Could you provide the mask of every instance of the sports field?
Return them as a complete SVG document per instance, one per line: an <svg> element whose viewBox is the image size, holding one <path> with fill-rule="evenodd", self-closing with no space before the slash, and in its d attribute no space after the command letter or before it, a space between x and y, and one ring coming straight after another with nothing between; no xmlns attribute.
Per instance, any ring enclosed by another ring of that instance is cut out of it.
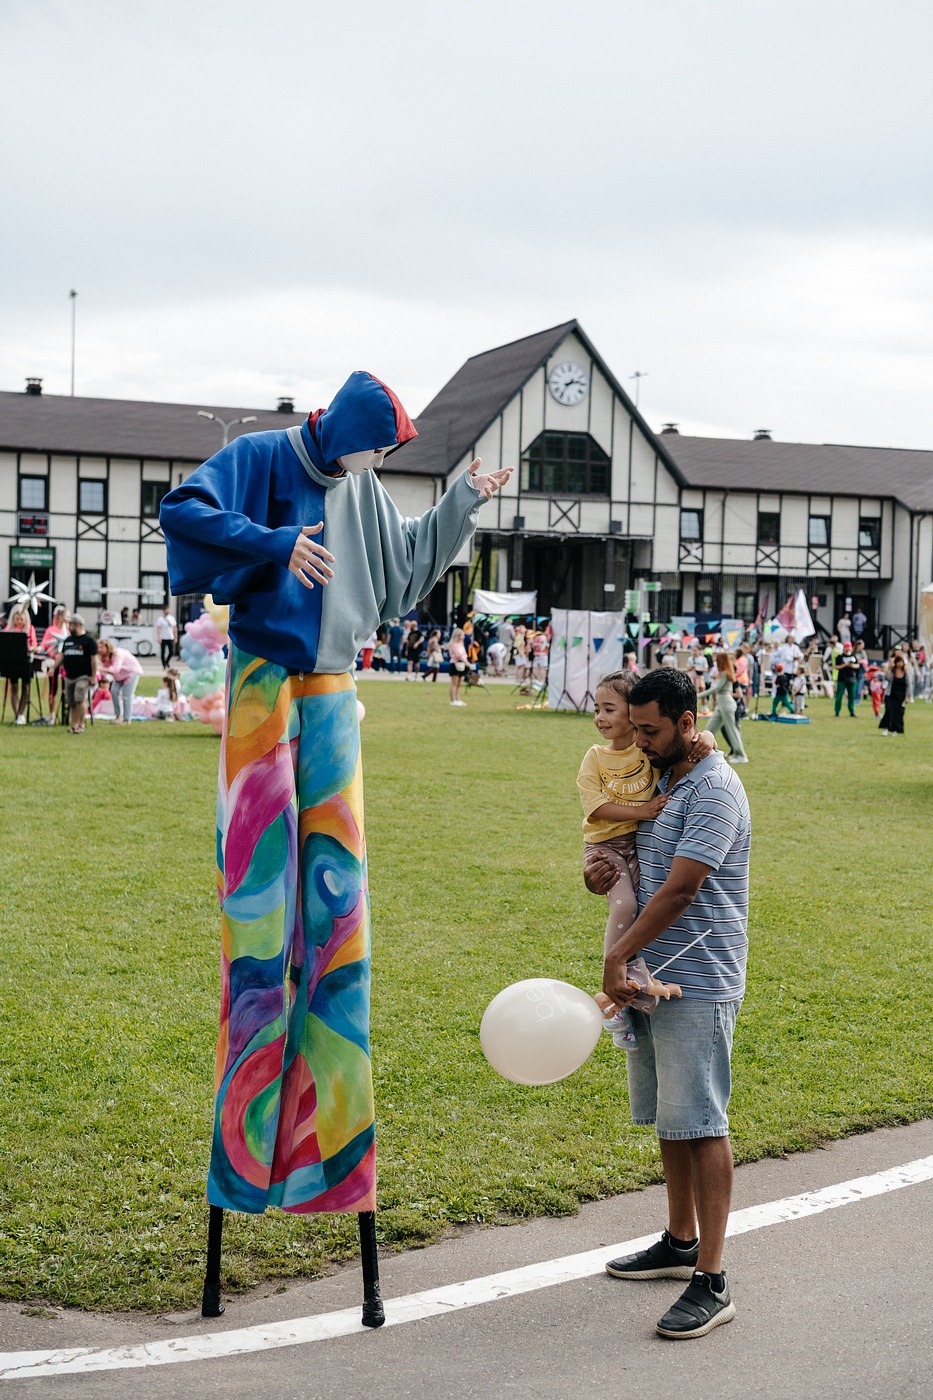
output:
<svg viewBox="0 0 933 1400"><path fill-rule="evenodd" d="M102 723L79 739L59 730L0 728L0 902L3 936L0 1059L0 1296L108 1309L190 1307L200 1296L206 1217L204 1200L218 991L217 910L212 884L214 788L219 741L202 724L136 724L118 731ZM603 1041L586 1067L561 1085L529 1090L498 1080L481 1055L477 1028L494 992L522 976L553 975L598 989L604 904L582 889L576 768L596 732L586 718L518 710L509 689L467 694L467 709L450 709L445 687L365 682L364 758L374 929L373 1043L380 1161L380 1235L386 1243L420 1244L461 1223L573 1211L579 1202L640 1186L660 1176L654 1136L628 1123L622 1054ZM857 720L832 718L830 702L816 701L807 727L745 723L750 764L738 770L748 789L754 819L749 989L737 1033L732 1121L736 1156L744 1161L862 1129L933 1115L933 954L929 937L933 708L908 705L906 738L882 739L866 702ZM355 1248L355 1217L290 1218L271 1212L266 1218L229 1217L223 1261L226 1288L313 1273Z"/></svg>

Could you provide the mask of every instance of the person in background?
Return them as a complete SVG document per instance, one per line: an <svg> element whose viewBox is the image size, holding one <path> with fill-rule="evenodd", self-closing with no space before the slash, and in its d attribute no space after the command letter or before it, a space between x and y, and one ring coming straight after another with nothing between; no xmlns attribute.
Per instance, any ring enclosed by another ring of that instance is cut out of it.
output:
<svg viewBox="0 0 933 1400"><path fill-rule="evenodd" d="M497 639L505 648L505 661L507 665L511 655L511 651L516 633L515 628L509 618L503 618L497 628Z"/></svg>
<svg viewBox="0 0 933 1400"><path fill-rule="evenodd" d="M837 623L836 631L839 639L843 644L852 640L852 625L849 613L847 609Z"/></svg>
<svg viewBox="0 0 933 1400"><path fill-rule="evenodd" d="M729 762L742 763L748 762L736 717L736 704L734 696L734 687L736 683L736 674L732 656L723 650L715 657L716 675L710 689L714 704L714 712L705 732L715 735L721 731L730 747Z"/></svg>
<svg viewBox="0 0 933 1400"><path fill-rule="evenodd" d="M779 708L784 707L790 712L794 712L791 694L792 677L784 669L783 663L777 662L772 665L772 704L771 715L772 719L776 717Z"/></svg>
<svg viewBox="0 0 933 1400"><path fill-rule="evenodd" d="M426 682L430 679L435 684L443 661L443 654L441 646L440 633L439 629L435 629L429 634L426 645L426 661L427 669L422 677Z"/></svg>
<svg viewBox="0 0 933 1400"><path fill-rule="evenodd" d="M860 607L857 607L852 618L852 632L856 642L863 638L868 619Z"/></svg>
<svg viewBox="0 0 933 1400"><path fill-rule="evenodd" d="M161 686L156 696L157 718L168 721L175 721L175 710L180 698L178 684L178 672L169 667L163 676Z"/></svg>
<svg viewBox="0 0 933 1400"><path fill-rule="evenodd" d="M374 651L377 646L378 640L375 630L364 643L361 650L362 654L362 670L372 669Z"/></svg>
<svg viewBox="0 0 933 1400"><path fill-rule="evenodd" d="M891 654L886 670L885 708L879 727L884 737L904 734L904 711L907 692L907 666L903 653L896 648Z"/></svg>
<svg viewBox="0 0 933 1400"><path fill-rule="evenodd" d="M407 665L406 680L416 681L419 677L421 657L425 647L425 637L416 623L409 632L405 646L405 652Z"/></svg>
<svg viewBox="0 0 933 1400"><path fill-rule="evenodd" d="M464 640L466 635L461 627L453 628L447 647L450 664L450 705L464 707L466 702L460 699L461 686L469 664Z"/></svg>
<svg viewBox="0 0 933 1400"><path fill-rule="evenodd" d="M139 678L143 673L143 668L137 658L128 650L115 646L109 639L101 639L98 645L99 659L104 672L109 679L114 711L114 723L118 725L131 722L133 701Z"/></svg>
<svg viewBox="0 0 933 1400"><path fill-rule="evenodd" d="M855 706L857 679L861 664L854 655L851 641L845 641L836 661L836 677L834 717L840 717L843 695L846 695L849 717L857 717Z"/></svg>
<svg viewBox="0 0 933 1400"><path fill-rule="evenodd" d="M390 647L387 639L383 638L378 640L374 649L372 665L374 672L384 671L388 672L390 663Z"/></svg>
<svg viewBox="0 0 933 1400"><path fill-rule="evenodd" d="M531 675L531 660L529 654L530 642L526 628L516 629L514 643L515 675L516 683L526 684Z"/></svg>
<svg viewBox="0 0 933 1400"><path fill-rule="evenodd" d="M63 668L65 675L65 699L69 709L72 733L84 733L88 696L91 689L95 672L98 647L96 640L86 633L84 618L79 614L73 614L69 621L69 635L64 641L56 663L56 671Z"/></svg>
<svg viewBox="0 0 933 1400"><path fill-rule="evenodd" d="M868 686L875 718L880 715L886 687L886 680L883 667L872 665L868 671Z"/></svg>
<svg viewBox="0 0 933 1400"><path fill-rule="evenodd" d="M25 726L33 673L32 656L37 646L35 629L24 609L14 607L4 628L5 632L25 635L27 642L27 656L23 663L23 668L19 674L9 678L11 704L15 725Z"/></svg>
<svg viewBox="0 0 933 1400"><path fill-rule="evenodd" d="M805 670L802 664L798 664L792 683L793 706L795 714L803 715L806 707L807 683Z"/></svg>
<svg viewBox="0 0 933 1400"><path fill-rule="evenodd" d="M739 688L745 708L750 701L751 695L749 658L744 643L738 647L734 662L736 684Z"/></svg>
<svg viewBox="0 0 933 1400"><path fill-rule="evenodd" d="M178 632L177 621L171 611L170 605L167 601L163 606L160 614L156 621L156 628L160 646L160 663L163 668L167 668L178 642Z"/></svg>
<svg viewBox="0 0 933 1400"><path fill-rule="evenodd" d="M131 625L136 626L140 625L140 611L138 607L132 611Z"/></svg>
<svg viewBox="0 0 933 1400"><path fill-rule="evenodd" d="M855 705L860 703L867 676L869 660L864 641L858 636L853 646L853 657L858 663L859 668L856 677Z"/></svg>
<svg viewBox="0 0 933 1400"><path fill-rule="evenodd" d="M130 622L130 611L128 607L121 608L120 621L121 626L128 626Z"/></svg>
<svg viewBox="0 0 933 1400"><path fill-rule="evenodd" d="M489 645L487 649L487 657L496 676L505 676L508 651L505 643L497 640Z"/></svg>
<svg viewBox="0 0 933 1400"><path fill-rule="evenodd" d="M61 604L55 608L51 623L46 627L39 645L43 672L48 677L49 689L49 715L43 718L43 723L52 724L57 695L58 677L54 667L54 662L68 633L68 609Z"/></svg>
<svg viewBox="0 0 933 1400"><path fill-rule="evenodd" d="M398 617L394 617L391 622L388 631L389 663L388 669L393 672L402 670L402 647L405 635L405 629L401 624Z"/></svg>

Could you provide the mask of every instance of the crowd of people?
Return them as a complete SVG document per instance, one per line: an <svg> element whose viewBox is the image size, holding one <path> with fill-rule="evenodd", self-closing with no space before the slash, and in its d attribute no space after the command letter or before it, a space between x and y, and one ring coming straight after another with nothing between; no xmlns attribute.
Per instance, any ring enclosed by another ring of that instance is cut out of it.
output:
<svg viewBox="0 0 933 1400"><path fill-rule="evenodd" d="M360 670L402 675L407 680L435 683L445 667L448 673L451 706L463 707L468 703L461 698L463 687L481 684L486 676L502 679L509 678L511 666L515 682L522 685L543 685L547 678L550 637L550 626L531 617L525 620L493 619L469 614L461 626L424 628L415 620L394 618L373 632L361 649L357 664Z"/></svg>
<svg viewBox="0 0 933 1400"><path fill-rule="evenodd" d="M716 642L691 639L688 647L681 638L671 637L660 644L658 658L662 666L686 669L698 694L698 715L711 719L708 728L722 732L737 762L747 761L739 729L740 720L748 713L753 697L770 697L770 718L778 718L782 710L798 717L804 716L809 697L821 695L834 699L834 717L840 717L844 706L849 717L857 717L859 707L867 693L882 736L903 734L905 705L921 699L929 703L933 697L933 675L930 660L918 639L891 649L886 659L870 658L863 636L840 636L851 630L847 613L840 621L838 630L823 644L814 636L802 647L789 635L771 646L765 641L742 643L732 650L720 650Z"/></svg>
<svg viewBox="0 0 933 1400"><path fill-rule="evenodd" d="M39 639L26 607L12 607L2 632L24 635L25 645L5 668L3 705L10 705L13 724L26 726L33 695L38 688L39 714L33 723L51 725L61 702L61 716L72 734L84 734L88 714L106 716L116 727L129 723L134 716L136 689L144 668L135 654L107 637L96 638L88 632L83 615L56 606L51 620ZM181 689L181 672L171 664L178 638L177 622L166 604L156 624L162 652L163 679L155 700L146 703L146 717L170 720L180 717L186 707Z"/></svg>

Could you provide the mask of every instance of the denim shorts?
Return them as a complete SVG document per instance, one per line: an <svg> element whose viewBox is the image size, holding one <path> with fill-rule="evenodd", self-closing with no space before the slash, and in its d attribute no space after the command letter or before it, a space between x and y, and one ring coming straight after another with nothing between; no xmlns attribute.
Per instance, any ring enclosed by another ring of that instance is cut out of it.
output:
<svg viewBox="0 0 933 1400"><path fill-rule="evenodd" d="M661 1001L653 1013L631 1012L638 1048L626 1054L630 1105L633 1122L638 1125L655 1124L659 1139L679 1140L726 1136L729 1131L727 1108L731 1091L731 1054L734 1028L741 1000L717 1002L688 998Z"/></svg>

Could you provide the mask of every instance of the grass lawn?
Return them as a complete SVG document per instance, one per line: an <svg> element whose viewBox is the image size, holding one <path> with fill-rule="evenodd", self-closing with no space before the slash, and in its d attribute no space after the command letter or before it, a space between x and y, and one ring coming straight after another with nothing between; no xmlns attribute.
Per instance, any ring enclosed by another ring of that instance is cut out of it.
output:
<svg viewBox="0 0 933 1400"><path fill-rule="evenodd" d="M205 1188L218 991L218 919L211 878L217 738L201 724L136 724L120 731L102 723L79 739L62 730L0 728L0 900L4 934L0 978L0 1296L101 1308L191 1306L200 1296L206 1226ZM503 686L450 710L445 687L366 682L364 756L375 945L373 1042L380 1158L380 1234L388 1243L425 1243L455 1223L574 1211L579 1202L641 1186L660 1176L655 1138L628 1122L623 1055L602 1042L585 1068L560 1085L528 1090L498 1079L480 1055L478 1023L491 995L522 976L555 975L596 990L605 906L583 889L575 769L596 732L584 717L521 711ZM933 1113L933 953L928 932L933 708L909 705L906 738L882 739L865 702L855 723L817 700L809 727L745 723L750 763L739 770L749 792L754 820L749 991L737 1031L732 1122L736 1156L746 1160ZM355 1217L296 1218L271 1212L266 1218L228 1216L223 1278L228 1288L312 1273L355 1249Z"/></svg>

